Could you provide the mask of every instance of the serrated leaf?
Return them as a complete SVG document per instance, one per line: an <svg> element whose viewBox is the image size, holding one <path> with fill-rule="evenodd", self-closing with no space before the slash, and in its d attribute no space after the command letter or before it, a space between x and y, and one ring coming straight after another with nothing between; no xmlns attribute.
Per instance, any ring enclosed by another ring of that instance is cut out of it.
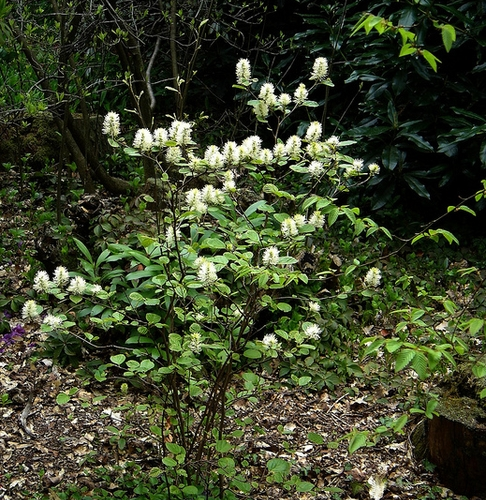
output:
<svg viewBox="0 0 486 500"><path fill-rule="evenodd" d="M455 29L452 25L448 24L441 26L441 30L442 40L445 48L448 53L451 50L453 42L456 40L456 33Z"/></svg>
<svg viewBox="0 0 486 500"><path fill-rule="evenodd" d="M421 380L424 380L427 376L427 371L428 363L427 359L424 354L420 352L416 352L411 363L411 367L415 370Z"/></svg>
<svg viewBox="0 0 486 500"><path fill-rule="evenodd" d="M399 352L395 360L395 371L398 372L400 371L409 365L413 358L415 357L416 351L415 351L411 349L403 349L403 350Z"/></svg>

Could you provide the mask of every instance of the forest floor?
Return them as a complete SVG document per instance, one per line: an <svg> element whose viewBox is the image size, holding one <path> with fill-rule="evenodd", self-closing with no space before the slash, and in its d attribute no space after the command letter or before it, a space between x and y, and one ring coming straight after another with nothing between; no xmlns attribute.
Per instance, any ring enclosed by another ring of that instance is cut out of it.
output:
<svg viewBox="0 0 486 500"><path fill-rule="evenodd" d="M26 331L0 347L0 499L59 499L58 493L72 484L83 490L88 499L97 487L112 492L120 488L124 477L135 465L139 474L149 475L152 468L160 466L159 446L149 429L157 419L150 406L151 390L121 390L120 381L114 378L101 382L81 375L75 369L59 367L37 351L43 336L38 330L24 325ZM444 487L430 463L417 461L413 453L410 435L422 420L410 420L402 433L387 433L373 446L364 446L349 455L347 439L340 439L354 430L372 432L403 415L404 394L386 380L370 385L356 379L345 386L308 393L302 389L288 388L259 392L256 403L240 402L228 423L228 427L243 429L238 453L251 464L244 471L250 481L260 477L261 488L251 497L258 500L271 499L413 499L464 498ZM0 203L0 234L10 234L19 241L19 247L0 268L0 280L9 283L10 293L21 295L25 292L23 279L30 265L21 258L26 249L34 246L33 235L28 226L33 209L26 200L23 211L8 203ZM267 460L276 457L293 460L297 471L315 486L311 493L295 493L265 482ZM309 439L309 433L321 435L322 444ZM12 328L23 322L15 316L9 319ZM58 395L62 393L69 395L60 403ZM385 484L381 492L372 484Z"/></svg>
<svg viewBox="0 0 486 500"><path fill-rule="evenodd" d="M9 395L0 408L0 498L7 500L21 498L57 498L49 495L49 489L74 484L91 491L98 487L109 491L118 489L117 478L124 466L136 463L147 476L153 467L160 465L158 446L148 430L155 415L150 413L146 393L139 391L123 393L117 380L88 384L73 371L53 365L50 359L32 359L32 344L38 343L38 332L30 331L0 356L0 394ZM443 486L430 465L419 463L414 457L410 435L419 420L407 426L403 434L381 439L375 446L362 448L349 455L345 439L337 447L309 442L308 433L316 433L322 436L324 443L332 443L353 430L374 430L386 420L401 416L400 399L379 385L371 389L354 384L345 391L341 388L310 394L295 389L261 392L257 404L243 403L235 409L235 416L228 425L235 425L236 417L247 422L241 442L241 453L251 458L249 477L264 477L265 463L271 458L293 459L298 469L308 471L306 480L315 483L316 499L334 498L359 499L372 498L369 489L373 480L386 483L382 499L409 499L462 498ZM263 483L255 499L312 498L312 494L289 493L278 486ZM118 439L107 427L115 427L123 434L126 444L120 449ZM56 398L60 392L71 393L70 401L59 405Z"/></svg>

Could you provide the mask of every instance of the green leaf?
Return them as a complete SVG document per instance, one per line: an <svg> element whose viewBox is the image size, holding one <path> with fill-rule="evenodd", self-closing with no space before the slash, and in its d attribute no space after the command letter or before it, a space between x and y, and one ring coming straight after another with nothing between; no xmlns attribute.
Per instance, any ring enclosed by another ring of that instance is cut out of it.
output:
<svg viewBox="0 0 486 500"><path fill-rule="evenodd" d="M90 263L94 266L94 261L88 249L84 244L84 243L77 239L78 238L73 238L73 239L75 243L78 248L88 261Z"/></svg>
<svg viewBox="0 0 486 500"><path fill-rule="evenodd" d="M314 484L311 483L306 481L301 481L297 483L296 487L296 491L299 492L307 492L311 491L314 487Z"/></svg>
<svg viewBox="0 0 486 500"><path fill-rule="evenodd" d="M248 350L244 351L243 356L250 359L258 359L262 357L262 353L259 351L255 349L246 349Z"/></svg>
<svg viewBox="0 0 486 500"><path fill-rule="evenodd" d="M429 51L425 49L423 49L418 52L425 58L425 59L436 73L437 71L437 63L440 62L438 63L442 62L434 55Z"/></svg>
<svg viewBox="0 0 486 500"><path fill-rule="evenodd" d="M366 446L368 433L367 431L363 431L361 432L354 432L349 441L348 450L349 453L351 454L358 450L360 448Z"/></svg>
<svg viewBox="0 0 486 500"><path fill-rule="evenodd" d="M398 372L407 367L412 360L415 356L417 352L411 349L402 349L404 350L400 351L396 358L395 363L395 371Z"/></svg>
<svg viewBox="0 0 486 500"><path fill-rule="evenodd" d="M165 445L168 451L176 455L184 454L185 453L185 449L181 446L175 443L171 443L167 442L169 443L165 443Z"/></svg>
<svg viewBox="0 0 486 500"><path fill-rule="evenodd" d="M324 441L321 435L316 433L310 432L307 435L307 439L311 442L315 444L320 445L324 444Z"/></svg>
<svg viewBox="0 0 486 500"><path fill-rule="evenodd" d="M126 360L126 356L123 354L118 354L110 357L111 362L117 365L121 365Z"/></svg>
<svg viewBox="0 0 486 500"><path fill-rule="evenodd" d="M408 416L405 414L394 421L393 426L393 430L398 433L404 428L408 421Z"/></svg>
<svg viewBox="0 0 486 500"><path fill-rule="evenodd" d="M189 495L193 496L197 495L199 491L197 487L196 486L188 485L182 489L182 490L185 495Z"/></svg>
<svg viewBox="0 0 486 500"><path fill-rule="evenodd" d="M222 453L227 453L231 450L233 446L226 440L218 440L216 441L216 445L215 447L217 452Z"/></svg>
<svg viewBox="0 0 486 500"><path fill-rule="evenodd" d="M271 472L277 472L286 475L290 472L291 465L288 461L278 458L272 458L274 459L270 459L267 463L267 469Z"/></svg>
<svg viewBox="0 0 486 500"><path fill-rule="evenodd" d="M293 309L292 308L288 303L280 302L277 305L277 309L278 309L283 312L289 312Z"/></svg>
<svg viewBox="0 0 486 500"><path fill-rule="evenodd" d="M472 367L472 371L475 376L479 378L482 378L486 376L486 365L483 363L478 363Z"/></svg>
<svg viewBox="0 0 486 500"><path fill-rule="evenodd" d="M304 386L308 384L312 379L312 377L308 376L303 376L299 378L298 381L299 386Z"/></svg>
<svg viewBox="0 0 486 500"><path fill-rule="evenodd" d="M273 211L273 209L267 204L266 200L259 200L251 205L246 209L244 213L248 217L258 210L267 211Z"/></svg>
<svg viewBox="0 0 486 500"><path fill-rule="evenodd" d="M428 361L425 355L420 352L416 352L411 363L411 366L417 374L422 381L427 377L427 373Z"/></svg>
<svg viewBox="0 0 486 500"><path fill-rule="evenodd" d="M215 238L208 238L201 242L201 248L222 249L226 249L226 243L223 241L219 239Z"/></svg>
<svg viewBox="0 0 486 500"><path fill-rule="evenodd" d="M469 332L471 335L475 335L483 328L484 324L484 320L478 318L474 318L470 321L469 326Z"/></svg>
<svg viewBox="0 0 486 500"><path fill-rule="evenodd" d="M157 314L151 313L147 313L146 315L146 319L149 324L155 324L160 322L161 318L161 316Z"/></svg>
<svg viewBox="0 0 486 500"><path fill-rule="evenodd" d="M162 463L168 467L176 467L177 465L177 461L170 457L166 457L162 458Z"/></svg>
<svg viewBox="0 0 486 500"><path fill-rule="evenodd" d="M61 405L65 404L69 402L71 398L70 395L69 395L64 392L61 392L57 395L56 400L57 404Z"/></svg>
<svg viewBox="0 0 486 500"><path fill-rule="evenodd" d="M448 24L440 26L441 30L442 40L445 48L448 53L451 50L453 42L456 40L456 33L455 29L452 25Z"/></svg>

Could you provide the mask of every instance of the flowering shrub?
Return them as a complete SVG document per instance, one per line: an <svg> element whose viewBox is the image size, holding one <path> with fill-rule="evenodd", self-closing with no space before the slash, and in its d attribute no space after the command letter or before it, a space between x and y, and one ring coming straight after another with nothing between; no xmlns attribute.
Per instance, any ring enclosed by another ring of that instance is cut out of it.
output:
<svg viewBox="0 0 486 500"><path fill-rule="evenodd" d="M113 147L122 147L128 155L147 157L158 166L158 177L154 179L156 203L158 233L149 228L138 236L138 247L118 243L108 245L96 259L79 240L83 273L70 273L60 266L52 278L42 270L35 276L33 288L43 300L55 295L58 305L45 310L34 300L27 301L22 312L25 321L40 321L54 353L72 358L80 349L64 341L70 331L84 336L92 347L106 331L115 332L121 349L95 375L103 381L107 369L121 369L125 377L148 379L160 387L163 401L161 419L170 421L170 426L154 425L152 430L161 440L166 468L180 476L182 468L191 482L213 473L210 465L216 451L233 449L224 428L225 408L238 398L250 396L250 391L237 392L231 383L236 373L259 370L261 366L270 372L276 367L294 383L305 385L312 381L307 367L331 349L334 341L326 326L330 315L340 322L338 309L322 309L322 290L332 274L328 233L339 224L352 239L387 231L368 218L361 218L359 209L337 204L338 194L378 173L379 167L345 155L338 137L323 138L321 123L311 119L304 134L279 138L279 126L298 108L315 108L317 103L308 99L316 85L333 85L327 77L327 60L318 57L313 68L310 88L301 82L292 94L277 94L273 83L258 84L252 78L249 60L240 60L236 69L237 87L251 93L250 104L259 122L266 122L271 113L277 118L274 144L266 144L255 134L238 143L229 140L220 147L212 144L201 153L192 139L192 124L175 119L169 128L143 129L136 131L131 147L120 134L120 121L116 112L107 113L102 130ZM236 475L230 457L216 471L228 488L248 492L244 478ZM366 286L379 287L380 271L373 267L364 278ZM340 270L348 279L359 272L358 260ZM187 394L199 410L195 416L183 396ZM177 443L179 460L172 460L174 451L168 443ZM345 297L345 289L335 293Z"/></svg>

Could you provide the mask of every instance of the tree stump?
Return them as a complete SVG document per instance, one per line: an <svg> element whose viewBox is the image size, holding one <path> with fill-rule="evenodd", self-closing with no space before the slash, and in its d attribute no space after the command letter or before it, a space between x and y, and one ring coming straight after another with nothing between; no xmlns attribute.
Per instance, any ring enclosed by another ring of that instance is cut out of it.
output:
<svg viewBox="0 0 486 500"><path fill-rule="evenodd" d="M444 485L452 490L457 494L486 498L486 412L474 398L456 396L448 396L447 394L442 397L436 410L439 415L427 422L426 440L428 449L428 459L437 466L438 475Z"/></svg>

